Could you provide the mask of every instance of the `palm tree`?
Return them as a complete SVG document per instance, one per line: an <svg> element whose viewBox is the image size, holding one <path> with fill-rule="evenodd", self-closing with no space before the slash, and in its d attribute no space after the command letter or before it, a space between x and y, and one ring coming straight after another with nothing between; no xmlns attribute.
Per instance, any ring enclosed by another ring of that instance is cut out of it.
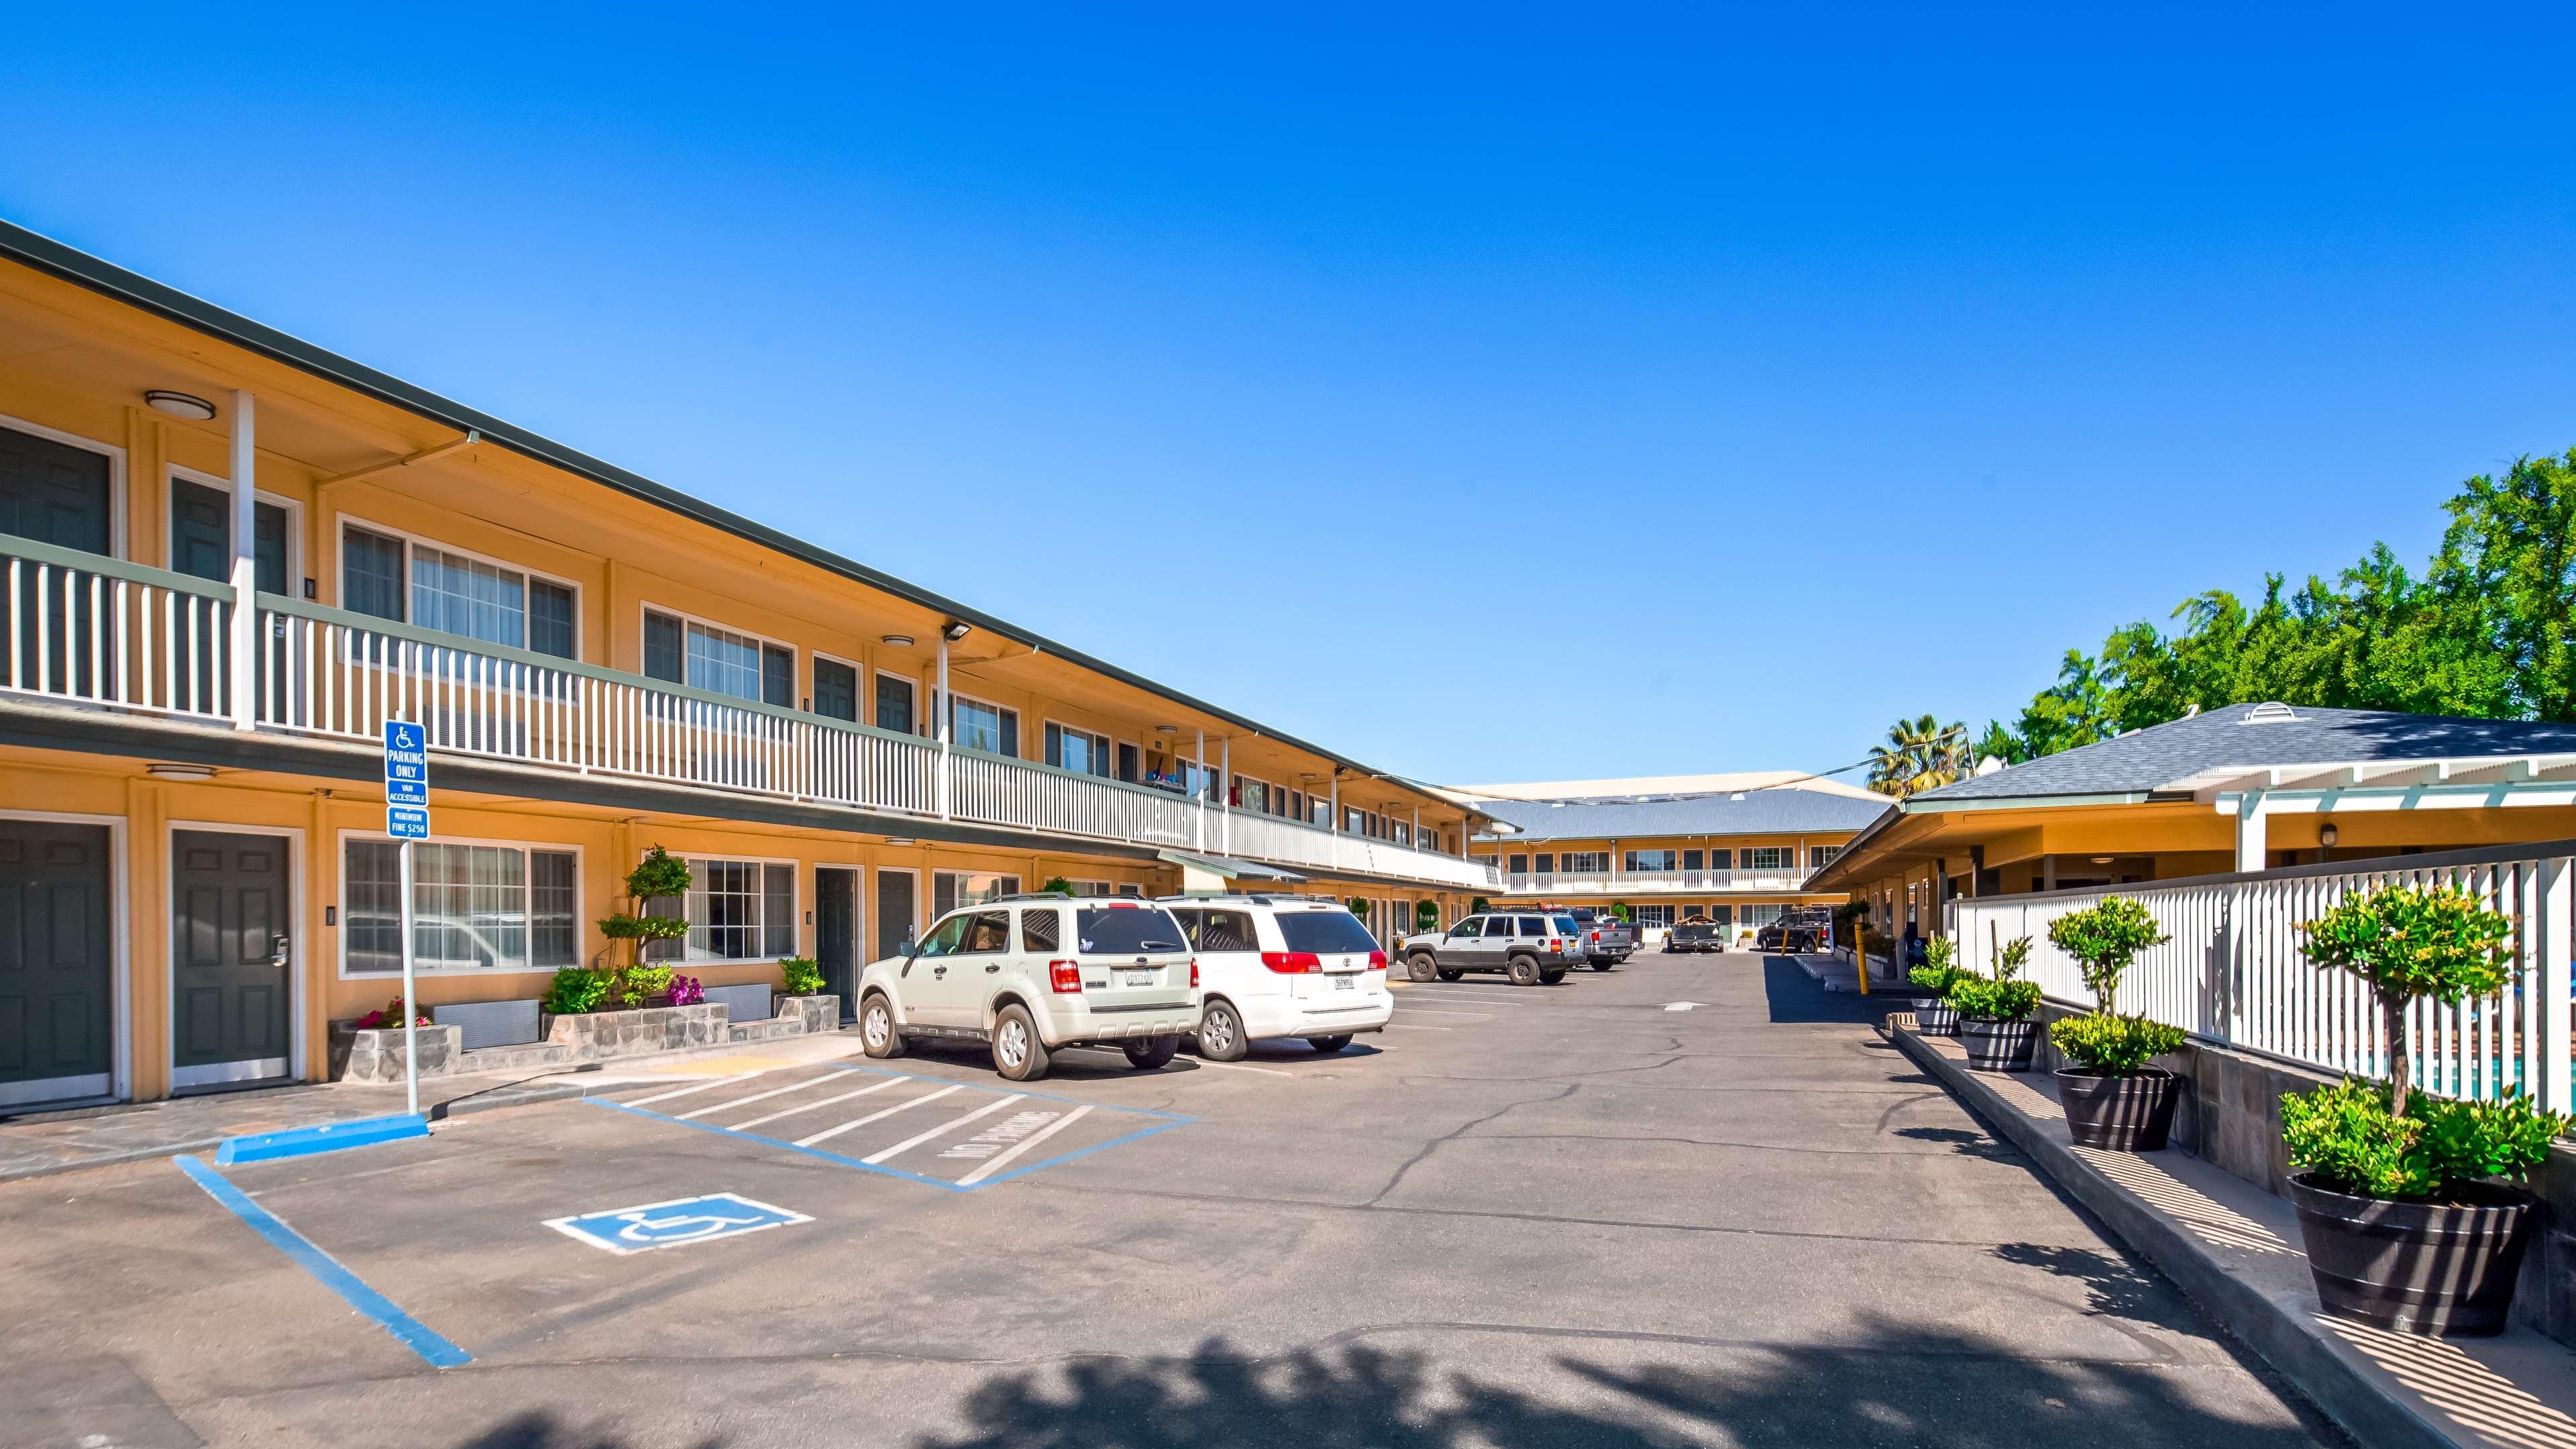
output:
<svg viewBox="0 0 2576 1449"><path fill-rule="evenodd" d="M1941 724L1935 716L1927 713L1912 720L1900 720L1890 727L1886 742L1872 749L1869 785L1873 790L1900 798L1952 783L1964 777L1972 767L1964 723Z"/></svg>

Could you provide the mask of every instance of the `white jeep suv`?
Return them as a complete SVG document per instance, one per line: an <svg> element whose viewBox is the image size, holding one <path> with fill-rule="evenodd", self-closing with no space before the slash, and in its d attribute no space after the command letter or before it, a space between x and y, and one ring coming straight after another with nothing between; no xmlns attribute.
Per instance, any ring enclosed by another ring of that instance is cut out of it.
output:
<svg viewBox="0 0 2576 1449"><path fill-rule="evenodd" d="M1382 1032L1392 1013L1392 997L1385 985L1386 955L1347 908L1338 903L1296 897L1231 895L1168 897L1157 902L1180 921L1195 951L1201 974L1203 1006L1195 1043L1202 1058L1218 1061L1242 1060L1254 1039L1303 1038L1319 1052L1340 1052L1356 1034Z"/></svg>
<svg viewBox="0 0 2576 1449"><path fill-rule="evenodd" d="M1197 968L1179 924L1158 907L1135 901L1076 901L1047 895L1014 897L957 910L939 919L920 941L865 968L858 985L860 1034L866 1055L882 1059L902 1054L907 1040L940 1039L989 1043L997 1072L1010 1081L1031 1081L1047 1074L1051 1051L1077 1045L1120 1045L1136 1068L1154 1070L1170 1062L1183 1034L1198 1030L1200 1009Z"/></svg>

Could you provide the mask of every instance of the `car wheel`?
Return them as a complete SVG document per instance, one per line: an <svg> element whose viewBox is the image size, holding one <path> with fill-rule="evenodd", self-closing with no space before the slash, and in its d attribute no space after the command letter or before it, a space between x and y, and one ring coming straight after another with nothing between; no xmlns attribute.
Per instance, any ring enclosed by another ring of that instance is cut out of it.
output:
<svg viewBox="0 0 2576 1449"><path fill-rule="evenodd" d="M1326 1054L1337 1053L1349 1045L1352 1039L1347 1033L1308 1039L1315 1051Z"/></svg>
<svg viewBox="0 0 2576 1449"><path fill-rule="evenodd" d="M1438 980L1445 982L1454 982L1460 980L1464 974L1462 970L1456 969L1442 969L1437 972Z"/></svg>
<svg viewBox="0 0 2576 1449"><path fill-rule="evenodd" d="M1567 973L1567 968L1543 969L1539 977L1541 984L1553 985L1562 981Z"/></svg>
<svg viewBox="0 0 2576 1449"><path fill-rule="evenodd" d="M1231 1003L1220 999L1209 1001L1205 1007L1198 1035L1199 1054L1203 1059L1221 1062L1241 1061L1249 1053L1249 1041L1239 1014Z"/></svg>
<svg viewBox="0 0 2576 1449"><path fill-rule="evenodd" d="M1180 1039L1176 1036L1163 1036L1125 1043L1123 1049L1132 1067L1141 1070L1157 1070L1170 1063L1178 1049Z"/></svg>
<svg viewBox="0 0 2576 1449"><path fill-rule="evenodd" d="M1534 957L1523 955L1510 958L1505 972L1514 985L1528 986L1537 984L1540 979L1540 969Z"/></svg>
<svg viewBox="0 0 2576 1449"><path fill-rule="evenodd" d="M893 1019L890 1003L882 993L872 992L865 999L860 1010L859 1029L865 1054L873 1059L887 1059L901 1056L905 1050L904 1040Z"/></svg>
<svg viewBox="0 0 2576 1449"><path fill-rule="evenodd" d="M1418 953L1408 957L1408 973L1411 980L1417 982L1428 982L1434 979L1435 974L1437 970L1435 958L1427 953Z"/></svg>
<svg viewBox="0 0 2576 1449"><path fill-rule="evenodd" d="M1050 1064L1049 1054L1034 1025L1033 1018L1024 1006L1014 1002L1004 1007L997 1018L992 1041L992 1053L997 1073L1007 1080L1024 1082L1041 1079L1047 1074Z"/></svg>
<svg viewBox="0 0 2576 1449"><path fill-rule="evenodd" d="M1613 969L1616 963L1609 961L1596 961L1589 963L1593 969L1600 972L1607 972Z"/></svg>

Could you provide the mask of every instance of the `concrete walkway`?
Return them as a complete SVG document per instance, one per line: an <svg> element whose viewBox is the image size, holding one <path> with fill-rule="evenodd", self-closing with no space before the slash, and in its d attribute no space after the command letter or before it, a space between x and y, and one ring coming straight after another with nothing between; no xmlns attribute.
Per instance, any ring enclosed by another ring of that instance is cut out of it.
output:
<svg viewBox="0 0 2576 1449"><path fill-rule="evenodd" d="M409 1101L403 1087L330 1083L207 1094L146 1103L0 1116L0 1182L215 1149L225 1138L401 1113ZM855 1035L784 1039L751 1047L736 1045L587 1066L520 1073L431 1076L420 1083L421 1110L434 1120L492 1109L588 1095L637 1082L708 1074L749 1056L780 1062L816 1060L856 1053Z"/></svg>

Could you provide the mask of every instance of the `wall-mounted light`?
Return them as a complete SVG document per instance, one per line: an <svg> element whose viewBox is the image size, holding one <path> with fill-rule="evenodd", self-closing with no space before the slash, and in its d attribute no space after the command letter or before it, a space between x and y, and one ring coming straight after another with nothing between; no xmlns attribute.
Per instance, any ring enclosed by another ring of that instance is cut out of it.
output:
<svg viewBox="0 0 2576 1449"><path fill-rule="evenodd" d="M2112 864L2115 858L2107 856L2095 856L2090 858L2092 864L2099 865L2107 865Z"/></svg>
<svg viewBox="0 0 2576 1449"><path fill-rule="evenodd" d="M1178 733L1178 726L1169 724L1158 724L1153 728L1158 735L1170 735Z"/></svg>
<svg viewBox="0 0 2576 1449"><path fill-rule="evenodd" d="M172 390L154 389L144 392L144 398L148 406L167 415L200 422L210 421L216 417L217 409L213 403L201 397Z"/></svg>
<svg viewBox="0 0 2576 1449"><path fill-rule="evenodd" d="M942 627L942 636L952 643L960 641L972 632L973 626L963 621L950 620Z"/></svg>
<svg viewBox="0 0 2576 1449"><path fill-rule="evenodd" d="M913 838L889 837L884 843L890 846L910 846L917 843Z"/></svg>
<svg viewBox="0 0 2576 1449"><path fill-rule="evenodd" d="M906 634L887 634L881 636L881 643L890 646L901 648L913 647L915 640L913 636Z"/></svg>
<svg viewBox="0 0 2576 1449"><path fill-rule="evenodd" d="M154 762L147 765L147 773L155 778L171 780L202 781L212 779L216 773L215 767L200 764L167 762Z"/></svg>
<svg viewBox="0 0 2576 1449"><path fill-rule="evenodd" d="M2320 845L2325 848L2333 848L2337 843L2339 836L2339 831L2336 825L2330 822L2323 825L2320 830Z"/></svg>

